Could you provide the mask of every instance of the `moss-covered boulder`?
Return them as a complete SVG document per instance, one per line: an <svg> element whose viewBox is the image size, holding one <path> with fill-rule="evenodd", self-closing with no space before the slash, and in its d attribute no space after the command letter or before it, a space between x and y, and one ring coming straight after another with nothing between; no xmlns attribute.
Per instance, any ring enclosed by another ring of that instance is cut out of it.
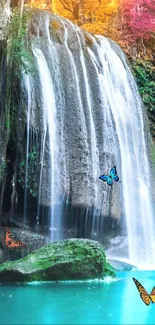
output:
<svg viewBox="0 0 155 325"><path fill-rule="evenodd" d="M3 282L30 281L40 281L63 280L90 279L99 278L103 278L108 275L114 277L115 273L113 269L107 261L102 245L95 241L90 240L86 239L68 239L44 246L32 252L32 253L21 259L16 261L6 262L0 265L0 281Z"/></svg>

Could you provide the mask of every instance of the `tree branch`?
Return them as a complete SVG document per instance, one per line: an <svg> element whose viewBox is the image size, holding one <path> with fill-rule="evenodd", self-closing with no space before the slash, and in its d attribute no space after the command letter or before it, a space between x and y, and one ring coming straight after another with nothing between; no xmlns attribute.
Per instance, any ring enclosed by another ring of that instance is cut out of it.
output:
<svg viewBox="0 0 155 325"><path fill-rule="evenodd" d="M63 5L64 9L65 9L72 13L73 15L73 12L69 6L68 8L68 4L66 0L59 0L62 5Z"/></svg>

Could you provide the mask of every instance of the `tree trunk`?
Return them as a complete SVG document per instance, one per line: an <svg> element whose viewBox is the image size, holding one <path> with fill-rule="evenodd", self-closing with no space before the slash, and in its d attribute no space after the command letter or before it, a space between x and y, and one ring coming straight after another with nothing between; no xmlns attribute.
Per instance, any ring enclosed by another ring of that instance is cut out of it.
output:
<svg viewBox="0 0 155 325"><path fill-rule="evenodd" d="M19 0L11 0L11 6L10 4L11 8L19 7L18 6L18 4Z"/></svg>

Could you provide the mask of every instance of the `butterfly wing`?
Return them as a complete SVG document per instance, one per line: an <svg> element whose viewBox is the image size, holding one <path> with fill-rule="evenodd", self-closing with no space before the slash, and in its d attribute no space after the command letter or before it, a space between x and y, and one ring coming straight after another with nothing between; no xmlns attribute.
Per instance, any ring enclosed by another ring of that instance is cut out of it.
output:
<svg viewBox="0 0 155 325"><path fill-rule="evenodd" d="M141 294L140 295L140 296L143 301L147 306L150 305L151 300L149 295Z"/></svg>
<svg viewBox="0 0 155 325"><path fill-rule="evenodd" d="M113 182L112 178L110 176L106 175L102 175L98 178L104 181L106 181L109 186L112 186Z"/></svg>
<svg viewBox="0 0 155 325"><path fill-rule="evenodd" d="M25 247L26 246L23 242L14 240L15 239L10 239L10 241L8 245L9 248L12 248L17 247L17 248L21 247Z"/></svg>
<svg viewBox="0 0 155 325"><path fill-rule="evenodd" d="M143 301L146 305L149 305L151 301L151 299L149 295L145 289L144 288L139 281L134 278L133 279L133 280L140 294L140 296Z"/></svg>
<svg viewBox="0 0 155 325"><path fill-rule="evenodd" d="M150 296L152 303L155 303L155 295L150 295Z"/></svg>
<svg viewBox="0 0 155 325"><path fill-rule="evenodd" d="M5 234L3 238L2 239L2 243L6 246L7 246L9 239L10 241L11 232L9 228L7 227L5 227Z"/></svg>
<svg viewBox="0 0 155 325"><path fill-rule="evenodd" d="M151 292L150 296L152 303L155 303L155 287L154 287Z"/></svg>
<svg viewBox="0 0 155 325"><path fill-rule="evenodd" d="M153 287L153 288L150 295L155 295L155 287Z"/></svg>
<svg viewBox="0 0 155 325"><path fill-rule="evenodd" d="M9 228L7 227L5 228L6 232L6 236L5 241L7 247L9 247L9 246L11 242L11 237L10 239L11 235L11 232Z"/></svg>
<svg viewBox="0 0 155 325"><path fill-rule="evenodd" d="M6 231L5 239L5 243L4 241L5 245L9 248L16 247L26 247L26 246L23 242L14 240L15 239L11 238L11 234L12 236L10 229L7 227L5 227L5 233Z"/></svg>
<svg viewBox="0 0 155 325"><path fill-rule="evenodd" d="M110 175L112 179L116 182L120 181L119 180L119 178L117 174L116 166L114 166L110 171Z"/></svg>

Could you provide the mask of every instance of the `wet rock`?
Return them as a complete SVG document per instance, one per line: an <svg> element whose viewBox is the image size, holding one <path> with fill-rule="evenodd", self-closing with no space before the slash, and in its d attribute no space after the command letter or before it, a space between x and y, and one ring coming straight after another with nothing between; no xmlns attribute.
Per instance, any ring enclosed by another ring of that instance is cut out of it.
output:
<svg viewBox="0 0 155 325"><path fill-rule="evenodd" d="M126 262L113 259L108 259L108 261L113 267L116 271L130 271L134 269L137 269L137 267L131 264Z"/></svg>
<svg viewBox="0 0 155 325"><path fill-rule="evenodd" d="M2 249L0 249L0 263L3 263L5 261L4 254Z"/></svg>
<svg viewBox="0 0 155 325"><path fill-rule="evenodd" d="M1 0L0 3L0 40L3 40L5 38L7 29L7 24L11 14L10 5L10 0Z"/></svg>
<svg viewBox="0 0 155 325"><path fill-rule="evenodd" d="M86 279L103 278L108 275L114 277L115 273L110 265L106 260L106 257L102 246L97 242L91 240L83 239L69 239L50 244L32 252L32 253L25 257L17 261L9 262L0 265L0 281L4 282L29 281L40 281L63 280L73 280Z"/></svg>
<svg viewBox="0 0 155 325"><path fill-rule="evenodd" d="M7 247L5 240L5 229L1 227L0 235L0 239L2 243L2 255L0 249L0 260L1 264L4 261L9 260L11 261L19 259L27 255L34 250L41 247L47 242L47 238L39 234L33 232L29 230L25 230L17 228L9 227L9 229L11 232L10 238L16 242L20 241L24 243L26 245L23 247L10 247L12 248ZM4 241L1 240L3 239Z"/></svg>

